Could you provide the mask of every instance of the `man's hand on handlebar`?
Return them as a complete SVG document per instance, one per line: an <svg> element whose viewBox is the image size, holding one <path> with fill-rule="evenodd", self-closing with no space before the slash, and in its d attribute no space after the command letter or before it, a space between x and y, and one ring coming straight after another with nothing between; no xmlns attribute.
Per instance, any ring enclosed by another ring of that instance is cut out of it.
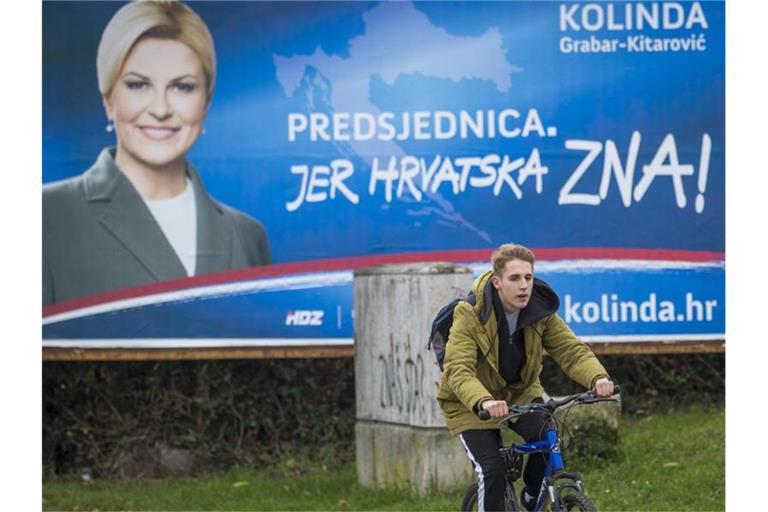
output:
<svg viewBox="0 0 768 512"><path fill-rule="evenodd" d="M608 397L614 395L614 384L606 377L600 377L595 383L594 391L598 397Z"/></svg>
<svg viewBox="0 0 768 512"><path fill-rule="evenodd" d="M490 415L491 418L499 418L507 415L509 412L508 404L502 400L485 400L481 405L481 409L487 411Z"/></svg>

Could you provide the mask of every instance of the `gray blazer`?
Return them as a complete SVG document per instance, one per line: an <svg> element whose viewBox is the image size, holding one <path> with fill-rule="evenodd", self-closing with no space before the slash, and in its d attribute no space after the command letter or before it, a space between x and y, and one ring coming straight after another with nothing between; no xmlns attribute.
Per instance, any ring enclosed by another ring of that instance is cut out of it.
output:
<svg viewBox="0 0 768 512"><path fill-rule="evenodd" d="M186 277L185 268L137 191L115 164L112 147L102 151L93 166L80 176L43 186L43 301L45 305L132 286ZM195 169L188 163L187 173L194 185L197 214L197 246L196 275L272 263L266 231L260 223L247 215L212 199L205 190Z"/></svg>

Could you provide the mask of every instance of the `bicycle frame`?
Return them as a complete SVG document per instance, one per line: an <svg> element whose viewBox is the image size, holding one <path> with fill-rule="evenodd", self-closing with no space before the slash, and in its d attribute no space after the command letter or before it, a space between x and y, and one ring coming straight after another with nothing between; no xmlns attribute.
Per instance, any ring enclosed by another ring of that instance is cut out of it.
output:
<svg viewBox="0 0 768 512"><path fill-rule="evenodd" d="M549 476L555 472L564 469L564 464L560 448L560 441L557 430L550 426L546 431L546 440L538 441L512 445L515 452L526 454L541 453L549 453L550 455L545 472L545 476Z"/></svg>
<svg viewBox="0 0 768 512"><path fill-rule="evenodd" d="M536 501L534 509L536 511L542 510L548 497L552 503L556 502L557 498L555 494L554 481L561 478L566 478L574 481L576 483L568 485L574 487L579 491L583 491L580 474L576 473L568 473L564 471L564 463L560 448L560 439L557 429L549 422L546 432L544 440L511 445L514 452L525 454L545 453L549 455L545 469L545 474Z"/></svg>

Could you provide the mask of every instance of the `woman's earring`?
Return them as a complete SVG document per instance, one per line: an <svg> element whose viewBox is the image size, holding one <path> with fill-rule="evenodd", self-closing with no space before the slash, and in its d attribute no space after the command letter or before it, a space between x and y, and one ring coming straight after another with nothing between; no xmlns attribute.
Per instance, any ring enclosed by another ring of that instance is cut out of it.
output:
<svg viewBox="0 0 768 512"><path fill-rule="evenodd" d="M110 133L114 131L114 123L112 119L109 119L109 121L106 127L106 131Z"/></svg>
<svg viewBox="0 0 768 512"><path fill-rule="evenodd" d="M201 134L204 135L206 135L207 131L205 127L203 127L202 130Z"/></svg>

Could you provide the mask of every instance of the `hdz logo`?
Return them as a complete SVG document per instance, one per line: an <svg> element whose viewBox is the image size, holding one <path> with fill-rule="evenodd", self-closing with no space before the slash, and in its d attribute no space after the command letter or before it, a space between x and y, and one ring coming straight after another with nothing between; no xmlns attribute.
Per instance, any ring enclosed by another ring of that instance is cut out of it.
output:
<svg viewBox="0 0 768 512"><path fill-rule="evenodd" d="M322 326L322 320L325 312L321 310L291 310L286 313L285 324L287 326Z"/></svg>

